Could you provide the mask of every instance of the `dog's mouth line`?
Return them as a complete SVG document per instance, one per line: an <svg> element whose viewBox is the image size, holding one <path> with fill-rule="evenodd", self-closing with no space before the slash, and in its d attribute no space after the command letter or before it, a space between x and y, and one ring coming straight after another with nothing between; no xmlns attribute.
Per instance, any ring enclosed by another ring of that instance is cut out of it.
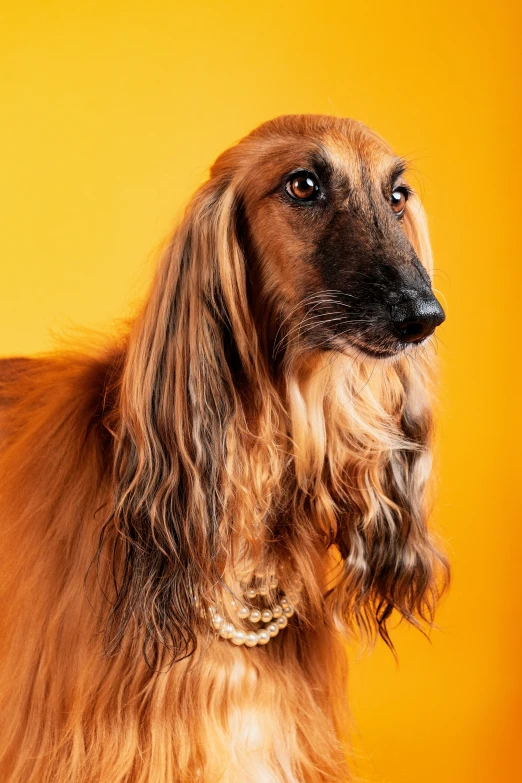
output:
<svg viewBox="0 0 522 783"><path fill-rule="evenodd" d="M397 340L395 348L386 350L380 349L358 340L351 335L347 340L348 344L372 358L377 359L388 359L399 356L409 349L423 345L429 338L429 336L415 343L408 342Z"/></svg>
<svg viewBox="0 0 522 783"><path fill-rule="evenodd" d="M406 349L406 344L402 345L394 350L388 350L388 351L371 348L369 346L358 343L357 344L353 343L356 348L372 358L379 359L385 359L394 357L399 355Z"/></svg>

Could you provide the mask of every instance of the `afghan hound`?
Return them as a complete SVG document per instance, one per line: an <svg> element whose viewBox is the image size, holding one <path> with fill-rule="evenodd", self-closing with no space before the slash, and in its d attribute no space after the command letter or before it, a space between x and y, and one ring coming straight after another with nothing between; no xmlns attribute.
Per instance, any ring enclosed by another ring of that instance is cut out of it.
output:
<svg viewBox="0 0 522 783"><path fill-rule="evenodd" d="M406 165L377 134L355 120L293 114L266 122L217 158L205 183L197 190L162 256L149 295L135 318L115 337L97 347L2 361L1 552L2 563L1 780L8 783L337 783L350 781L346 705L345 636L388 641L392 617L426 627L447 581L447 562L428 527L433 355L430 337L445 315L430 286L430 249L421 201L405 180Z"/></svg>

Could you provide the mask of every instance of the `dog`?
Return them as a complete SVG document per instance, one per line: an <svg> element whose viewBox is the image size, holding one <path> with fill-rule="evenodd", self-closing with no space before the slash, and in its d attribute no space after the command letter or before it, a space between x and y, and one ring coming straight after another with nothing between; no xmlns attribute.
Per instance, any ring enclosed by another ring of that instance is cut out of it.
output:
<svg viewBox="0 0 522 783"><path fill-rule="evenodd" d="M406 165L378 135L358 121L319 115L289 115L266 122L221 155L190 202L161 259L148 297L133 322L105 342L32 358L10 358L1 363L2 580L1 779L7 783L343 783L350 780L345 637L373 640L380 635L391 647L390 622L396 616L425 629L448 582L448 563L429 525L434 353L431 336L446 317L430 284L431 251L421 202L406 180Z"/></svg>

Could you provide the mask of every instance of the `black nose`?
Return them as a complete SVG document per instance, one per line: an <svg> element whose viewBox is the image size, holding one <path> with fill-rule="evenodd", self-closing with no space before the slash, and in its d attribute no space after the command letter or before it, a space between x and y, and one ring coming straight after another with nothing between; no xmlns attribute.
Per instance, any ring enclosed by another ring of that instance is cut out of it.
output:
<svg viewBox="0 0 522 783"><path fill-rule="evenodd" d="M401 341L409 343L420 342L433 333L436 327L440 325L445 319L445 313L437 300L431 293L419 295L413 293L406 298L402 298L397 304L392 307L391 315L392 329Z"/></svg>

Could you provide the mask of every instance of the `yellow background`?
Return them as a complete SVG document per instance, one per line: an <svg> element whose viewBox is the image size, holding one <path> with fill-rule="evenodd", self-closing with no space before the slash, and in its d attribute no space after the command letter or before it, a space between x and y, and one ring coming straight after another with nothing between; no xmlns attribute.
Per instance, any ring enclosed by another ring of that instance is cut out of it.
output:
<svg viewBox="0 0 522 783"><path fill-rule="evenodd" d="M418 633L402 628L395 633L400 665L380 646L370 658L353 664L350 689L356 727L357 767L362 779L382 783L509 783L522 779L520 724L520 488L520 319L522 315L520 237L521 132L518 101L520 89L520 18L515 2L402 1L200 2L21 2L3 7L0 39L3 91L2 110L0 353L31 353L51 347L50 328L59 332L70 323L105 328L138 301L151 274L154 250L217 154L260 122L281 113L319 112L357 117L372 126L412 161L429 216L437 270L435 284L447 299L448 322L440 329L442 372L440 439L440 482L436 520L447 540L454 571L453 587L438 616L440 627L429 644Z"/></svg>

